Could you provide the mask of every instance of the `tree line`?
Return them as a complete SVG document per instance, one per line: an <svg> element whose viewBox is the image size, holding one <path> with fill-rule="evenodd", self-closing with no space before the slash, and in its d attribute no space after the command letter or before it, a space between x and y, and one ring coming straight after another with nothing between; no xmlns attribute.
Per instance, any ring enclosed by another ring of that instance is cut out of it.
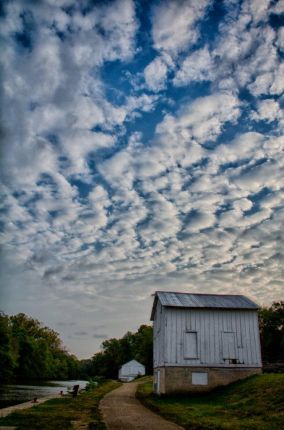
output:
<svg viewBox="0 0 284 430"><path fill-rule="evenodd" d="M79 361L75 356L68 353L64 348L59 337L58 333L51 329L42 325L38 320L31 318L22 313L12 316L8 316L0 312L0 383L11 381L31 380L57 378L66 379L77 378L80 374L80 365Z"/></svg>
<svg viewBox="0 0 284 430"><path fill-rule="evenodd" d="M64 348L58 333L47 327L37 320L22 313L12 316L0 312L0 383L16 381L85 378L97 376L116 379L120 365L134 358L144 364L148 373L152 373L152 364L153 338L151 326L142 325L136 333L127 332L120 340L114 338L106 340L102 343L102 350L87 360L79 360Z"/></svg>
<svg viewBox="0 0 284 430"><path fill-rule="evenodd" d="M107 339L102 343L101 350L88 360L79 360L73 355L69 354L63 346L59 336L54 330L44 326L37 320L31 318L22 313L11 317L0 312L0 383L13 380L42 379L70 379L82 377L86 378L96 376L117 379L119 367L130 360L135 359L145 365L147 374L151 374L153 370L153 330L151 326L141 325L135 333L127 332L123 337ZM259 310L260 333L263 362L269 363L284 362L284 301L278 301L268 307L264 307Z"/></svg>

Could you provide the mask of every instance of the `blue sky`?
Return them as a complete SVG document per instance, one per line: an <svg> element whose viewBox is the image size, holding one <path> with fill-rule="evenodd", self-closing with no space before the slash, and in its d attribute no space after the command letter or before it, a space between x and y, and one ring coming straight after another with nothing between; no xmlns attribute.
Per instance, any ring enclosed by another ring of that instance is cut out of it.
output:
<svg viewBox="0 0 284 430"><path fill-rule="evenodd" d="M152 293L158 289L181 291L245 294L262 305L283 298L284 142L283 132L284 46L284 2L264 0L134 1L15 0L3 2L0 17L2 80L2 202L1 217L2 239L1 273L2 283L1 296L2 308L6 313L26 312L60 332L68 349L82 357L92 356L104 338L121 335L149 321Z"/></svg>

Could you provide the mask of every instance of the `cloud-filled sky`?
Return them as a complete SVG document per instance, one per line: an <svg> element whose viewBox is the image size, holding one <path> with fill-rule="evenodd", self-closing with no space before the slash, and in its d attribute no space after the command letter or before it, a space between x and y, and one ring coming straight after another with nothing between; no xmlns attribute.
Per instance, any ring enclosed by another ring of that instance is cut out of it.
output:
<svg viewBox="0 0 284 430"><path fill-rule="evenodd" d="M163 0L158 1L134 0L95 1L87 0L13 0L1 2L0 18L2 81L1 145L2 199L1 309L7 313L25 312L60 332L66 347L80 357L91 357L106 337L119 336L149 321L152 293L157 290L244 294L263 305L283 297L284 145L283 127L284 123L284 1L264 0Z"/></svg>

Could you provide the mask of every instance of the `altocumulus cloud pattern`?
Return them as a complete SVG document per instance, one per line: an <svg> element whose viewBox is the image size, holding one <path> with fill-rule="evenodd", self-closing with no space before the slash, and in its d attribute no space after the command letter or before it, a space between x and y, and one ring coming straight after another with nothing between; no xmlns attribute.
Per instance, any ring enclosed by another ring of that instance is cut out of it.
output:
<svg viewBox="0 0 284 430"><path fill-rule="evenodd" d="M102 322L104 312L111 311L121 322L121 330L131 328L127 322L131 315L137 323L149 319L143 303L155 289L222 293L245 293L262 304L281 297L283 292L284 146L283 127L284 51L284 2L271 0L103 1L46 0L38 1L12 0L2 2L1 12L2 112L2 210L3 248L2 261L3 297L9 310L10 301L26 303L26 310L40 309L42 301L51 306L75 306L87 312L96 311ZM74 334L92 331L86 320L82 328ZM106 322L99 327L110 331ZM98 332L93 338L103 338Z"/></svg>

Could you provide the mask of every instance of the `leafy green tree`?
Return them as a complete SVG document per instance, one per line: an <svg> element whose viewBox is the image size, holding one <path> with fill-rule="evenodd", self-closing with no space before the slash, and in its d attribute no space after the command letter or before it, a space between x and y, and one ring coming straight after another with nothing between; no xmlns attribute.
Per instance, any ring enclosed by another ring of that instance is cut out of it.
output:
<svg viewBox="0 0 284 430"><path fill-rule="evenodd" d="M67 363L68 373L68 379L76 379L81 377L80 365L79 361L75 355L67 353L65 353L65 358Z"/></svg>
<svg viewBox="0 0 284 430"><path fill-rule="evenodd" d="M152 326L145 325L141 325L138 330L135 334L134 348L135 354L135 359L145 365L147 375L153 373L153 330Z"/></svg>
<svg viewBox="0 0 284 430"><path fill-rule="evenodd" d="M117 378L117 375L119 367L122 362L123 358L126 356L122 354L122 352L121 341L117 339L113 338L112 339L106 340L102 344L104 352L104 367L105 371L103 376L110 378Z"/></svg>
<svg viewBox="0 0 284 430"><path fill-rule="evenodd" d="M262 353L262 357L264 362L272 363L275 362L284 362L284 301L278 301L280 302L275 302L269 307L264 307L260 309L259 314L260 330Z"/></svg>
<svg viewBox="0 0 284 430"><path fill-rule="evenodd" d="M0 312L0 383L8 381L12 379L16 365L16 354L13 347L13 342L11 328L9 320L9 317Z"/></svg>
<svg viewBox="0 0 284 430"><path fill-rule="evenodd" d="M89 370L89 376L93 376L108 377L109 375L110 374L115 376L109 376L115 378L118 376L113 374L111 369L108 368L110 362L106 359L105 352L100 351L93 356L91 370Z"/></svg>
<svg viewBox="0 0 284 430"><path fill-rule="evenodd" d="M61 342L57 333L47 327L43 327L39 321L31 318L22 313L10 317L13 337L16 340L18 353L18 365L16 371L16 375L18 379L42 379L51 377L56 371L56 354L61 348Z"/></svg>
<svg viewBox="0 0 284 430"><path fill-rule="evenodd" d="M9 317L0 313L0 382L7 381L13 379L38 379L61 378L76 378L80 375L79 362L75 356L68 353L63 347L60 339L58 333L51 329L42 325L38 320L31 318L22 313Z"/></svg>
<svg viewBox="0 0 284 430"><path fill-rule="evenodd" d="M89 359L83 359L79 361L79 369L80 377L84 378L85 379L94 375L93 370L93 359L91 358Z"/></svg>

